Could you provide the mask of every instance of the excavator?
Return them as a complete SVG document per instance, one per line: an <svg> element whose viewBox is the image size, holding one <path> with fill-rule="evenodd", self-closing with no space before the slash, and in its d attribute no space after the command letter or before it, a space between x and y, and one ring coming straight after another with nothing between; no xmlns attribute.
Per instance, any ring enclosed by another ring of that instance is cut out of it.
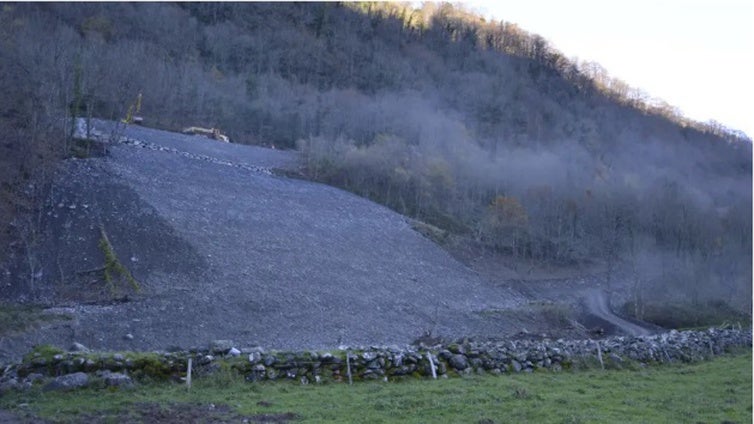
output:
<svg viewBox="0 0 754 424"><path fill-rule="evenodd" d="M193 126L182 129L184 134L199 135L223 142L230 143L229 137L221 133L221 131L217 128L206 128ZM129 124L136 124L141 125L143 122L143 117L139 116L142 103L142 94L140 91L134 103L129 106L126 117L121 120L122 123Z"/></svg>
<svg viewBox="0 0 754 424"><path fill-rule="evenodd" d="M133 124L141 125L143 121L143 117L139 116L140 111L142 102L142 93L139 93L137 97L135 102L129 106L126 116L120 121L126 124Z"/></svg>

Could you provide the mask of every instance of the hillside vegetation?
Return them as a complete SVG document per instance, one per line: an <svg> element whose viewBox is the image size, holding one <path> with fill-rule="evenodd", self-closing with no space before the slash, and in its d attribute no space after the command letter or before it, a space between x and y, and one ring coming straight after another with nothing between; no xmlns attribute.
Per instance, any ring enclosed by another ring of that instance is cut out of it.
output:
<svg viewBox="0 0 754 424"><path fill-rule="evenodd" d="M632 312L641 318L649 299L700 305L713 300L747 311L751 306L751 139L713 123L689 122L669 106L610 77L599 65L566 59L543 39L507 22L486 22L452 5L428 3L419 10L399 3L295 3L81 4L2 4L0 14L0 90L0 128L4 137L0 153L3 226L21 211L31 210L40 185L27 185L30 176L48 172L53 161L69 154L73 134L69 117L86 116L116 119L126 116L141 92L144 124L169 130L191 125L221 128L234 142L300 149L304 173L310 178L348 189L448 232L447 243L493 250L506 257L535 264L569 266L600 265L609 279L627 281L634 299ZM6 225L3 243L20 237ZM27 237L14 244L21 249L34 242Z"/></svg>

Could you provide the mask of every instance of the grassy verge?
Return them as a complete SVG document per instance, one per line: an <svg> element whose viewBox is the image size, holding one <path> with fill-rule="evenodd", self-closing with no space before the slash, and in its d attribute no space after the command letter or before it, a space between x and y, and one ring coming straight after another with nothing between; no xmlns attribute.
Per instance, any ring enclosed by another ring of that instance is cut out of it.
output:
<svg viewBox="0 0 754 424"><path fill-rule="evenodd" d="M723 301L710 301L702 304L682 303L649 303L644 306L642 316L636 316L634 305L631 301L624 305L623 312L628 316L658 325L665 328L690 329L741 323L746 326L751 324L751 316L735 309Z"/></svg>
<svg viewBox="0 0 754 424"><path fill-rule="evenodd" d="M240 377L228 372L197 380L190 391L177 383L141 384L134 389L112 390L90 388L68 393L46 392L36 389L19 393L10 393L0 398L0 408L27 415L31 414L58 422L172 422L169 417L198 422L262 422L349 423L438 422L461 423L604 423L608 422L663 423L669 422L708 423L748 423L752 421L752 353L748 350L732 355L722 356L706 362L649 367L637 371L623 370L537 373L499 376L478 376L440 380L409 380L387 383L331 384L302 386L293 382L247 383Z"/></svg>
<svg viewBox="0 0 754 424"><path fill-rule="evenodd" d="M18 305L0 303L0 336L9 334L20 331L23 331L43 323L58 320L70 320L71 316L60 314L55 314L45 313L44 309L36 306Z"/></svg>

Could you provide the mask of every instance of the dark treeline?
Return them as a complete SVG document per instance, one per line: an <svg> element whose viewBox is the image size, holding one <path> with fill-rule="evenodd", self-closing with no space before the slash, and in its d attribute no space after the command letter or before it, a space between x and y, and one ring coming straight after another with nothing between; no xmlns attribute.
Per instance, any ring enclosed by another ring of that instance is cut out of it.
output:
<svg viewBox="0 0 754 424"><path fill-rule="evenodd" d="M454 6L428 3L419 10L400 3L43 3L0 5L0 85L0 125L4 137L0 154L4 223L31 196L25 182L31 174L47 172L53 159L64 157L71 142L71 116L91 116L120 120L141 92L144 124L170 130L192 125L221 128L234 142L300 149L307 175L368 197L452 233L459 241L495 250L515 260L544 265L602 264L610 275L632 279L638 314L648 297L701 303L711 299L751 307L751 140L716 124L700 124L681 117L676 110L609 76L599 65L566 59L543 39L506 22L486 22Z"/></svg>

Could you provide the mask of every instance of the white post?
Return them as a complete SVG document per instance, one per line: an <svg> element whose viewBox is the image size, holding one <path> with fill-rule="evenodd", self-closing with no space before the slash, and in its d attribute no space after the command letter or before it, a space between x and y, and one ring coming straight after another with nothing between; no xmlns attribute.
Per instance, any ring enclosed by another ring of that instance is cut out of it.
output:
<svg viewBox="0 0 754 424"><path fill-rule="evenodd" d="M190 356L188 359L187 371L187 375L186 379L187 387L189 390L191 388L192 372L192 359Z"/></svg>
<svg viewBox="0 0 754 424"><path fill-rule="evenodd" d="M350 386L352 383L352 376L350 362L350 352L347 352L346 356L347 366L347 372L349 383Z"/></svg>
<svg viewBox="0 0 754 424"><path fill-rule="evenodd" d="M601 348L599 342L596 342L597 345L598 359L600 363L602 371L603 370L605 369L603 360L602 355Z"/></svg>
<svg viewBox="0 0 754 424"><path fill-rule="evenodd" d="M432 375L433 379L437 379L437 377L435 365L433 361L432 356L430 352L427 352L427 356L429 361Z"/></svg>

